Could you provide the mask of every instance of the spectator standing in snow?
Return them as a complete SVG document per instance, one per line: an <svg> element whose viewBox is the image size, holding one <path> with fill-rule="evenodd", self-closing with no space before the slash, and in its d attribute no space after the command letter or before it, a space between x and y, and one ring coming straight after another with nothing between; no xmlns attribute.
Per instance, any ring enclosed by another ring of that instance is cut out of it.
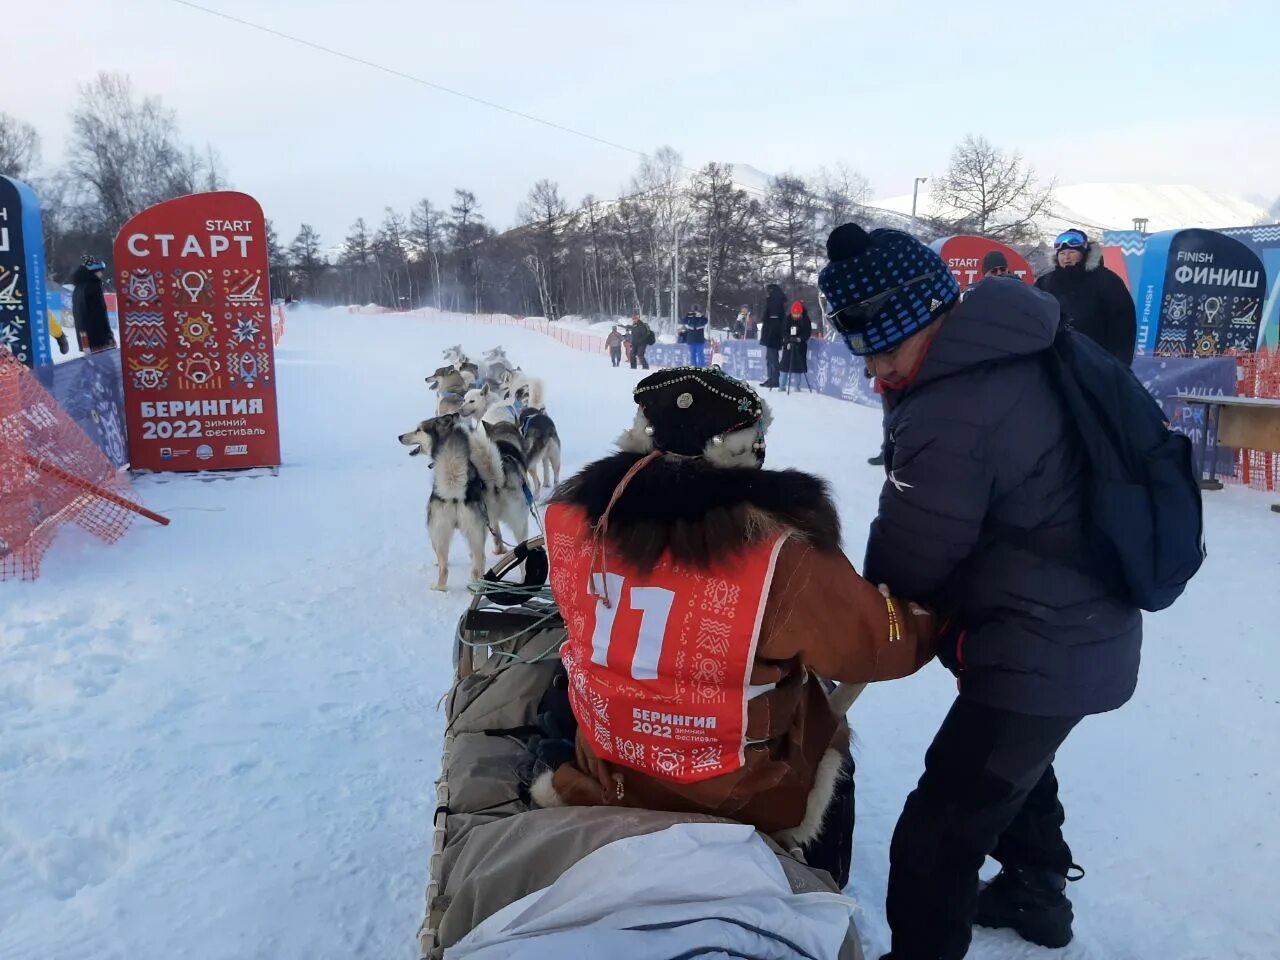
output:
<svg viewBox="0 0 1280 960"><path fill-rule="evenodd" d="M998 250L993 250L985 254L982 261L982 274L984 278L995 276L1004 276L1009 274L1009 267L1007 259L1004 253Z"/></svg>
<svg viewBox="0 0 1280 960"><path fill-rule="evenodd" d="M105 299L102 288L102 279L106 266L103 260L87 253L71 277L74 285L72 301L74 322L83 353L93 353L104 350L115 349L117 345L109 321Z"/></svg>
<svg viewBox="0 0 1280 960"><path fill-rule="evenodd" d="M620 366L623 346L623 336L619 327L615 324L606 338L605 344L609 353L612 364L612 366L616 368Z"/></svg>
<svg viewBox="0 0 1280 960"><path fill-rule="evenodd" d="M812 335L812 323L805 304L798 300L792 304L779 366L780 373L788 377L788 382L792 384L791 376L796 375L807 376L807 345Z"/></svg>
<svg viewBox="0 0 1280 960"><path fill-rule="evenodd" d="M631 327L629 341L631 348L630 367L635 370L638 362L643 369L649 369L646 354L647 348L657 340L648 324L638 315L633 315L633 322Z"/></svg>
<svg viewBox="0 0 1280 960"><path fill-rule="evenodd" d="M769 388L779 387L779 356L784 340L787 307L785 293L778 284L769 284L766 288L766 301L761 315L759 343L765 348L767 371L766 379L760 385Z"/></svg>
<svg viewBox="0 0 1280 960"><path fill-rule="evenodd" d="M1071 229L1060 234L1055 241L1055 268L1038 279L1036 286L1054 296L1061 305L1062 312L1074 329L1088 336L1127 366L1131 367L1136 345L1136 307L1128 289L1118 275L1103 265L1101 246L1091 242L1083 230Z"/></svg>
<svg viewBox="0 0 1280 960"><path fill-rule="evenodd" d="M705 368L706 364L705 348L706 340L705 332L708 321L697 306L691 308L683 320L680 329L684 336L684 341L689 348L690 366Z"/></svg>
<svg viewBox="0 0 1280 960"><path fill-rule="evenodd" d="M731 327L731 335L734 340L754 339L754 322L748 306L743 304Z"/></svg>
<svg viewBox="0 0 1280 960"><path fill-rule="evenodd" d="M945 626L939 639L939 656L958 678L959 693L925 757L925 772L905 806L891 843L887 914L892 933L892 960L958 960L968 951L972 924L1012 928L1032 942L1060 948L1071 940L1073 912L1064 890L1074 863L1061 829L1065 817L1052 764L1055 753L1082 717L1115 709L1129 700L1136 684L1142 633L1141 612L1114 585L1086 572L1098 568L1088 532L1088 466L1067 410L1039 354L1051 347L1061 320L1057 302L1023 282L982 283L958 306L958 285L940 256L905 233L845 225L832 233L819 283L830 304L830 318L854 353L865 357L886 405L886 480L868 541L864 576L934 606ZM1004 868L980 894L978 872L989 854Z"/></svg>

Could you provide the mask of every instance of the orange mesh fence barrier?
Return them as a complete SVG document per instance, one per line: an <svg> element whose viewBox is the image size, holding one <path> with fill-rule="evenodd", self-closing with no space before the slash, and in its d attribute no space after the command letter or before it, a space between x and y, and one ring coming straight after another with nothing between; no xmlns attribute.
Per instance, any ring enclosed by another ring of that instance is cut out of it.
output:
<svg viewBox="0 0 1280 960"><path fill-rule="evenodd" d="M276 303L272 308L272 325L273 345L279 345L285 331L286 313L284 306Z"/></svg>
<svg viewBox="0 0 1280 960"><path fill-rule="evenodd" d="M607 352L604 343L604 338L588 332L575 330L552 323L542 318L519 317L505 314L459 314L469 322L533 330L548 336L575 350L603 354ZM431 318L441 316L440 312L429 309L406 311L396 311L389 308L370 305L348 307L350 313L364 315L379 315L400 313Z"/></svg>
<svg viewBox="0 0 1280 960"><path fill-rule="evenodd" d="M1264 351L1237 355L1237 395L1244 397L1259 397L1280 399L1280 352ZM1245 449L1237 452L1237 469L1235 478L1222 478L1227 481L1244 484L1256 490L1275 491L1280 480L1280 455L1256 450Z"/></svg>
<svg viewBox="0 0 1280 960"><path fill-rule="evenodd" d="M136 513L142 513L159 522L169 522L139 507L127 481L25 367L6 350L0 350L0 580L34 580L38 575L41 561L61 526L74 523L109 544L124 535Z"/></svg>

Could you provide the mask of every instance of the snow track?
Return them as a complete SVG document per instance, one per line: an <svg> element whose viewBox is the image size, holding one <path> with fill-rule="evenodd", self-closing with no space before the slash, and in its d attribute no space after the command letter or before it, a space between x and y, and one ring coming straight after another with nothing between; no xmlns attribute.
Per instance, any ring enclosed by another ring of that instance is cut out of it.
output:
<svg viewBox="0 0 1280 960"><path fill-rule="evenodd" d="M436 596L423 516L431 473L395 439L435 409L423 380L453 342L475 353L499 343L526 369L544 377L564 448L565 476L604 452L632 416L629 389L639 375L521 329L471 325L459 318L359 317L318 312L294 314L278 352L285 465L278 478L151 478L137 484L148 505L174 518L168 530L140 524L113 548L64 532L36 584L0 584L0 958L19 960L412 958L425 884L432 792L443 732L436 704L449 685L453 626L465 602L466 552L455 542L450 593ZM1133 704L1080 725L1058 757L1070 841L1090 876L1072 888L1080 938L1061 958L1273 957L1280 938L1280 848L1276 812L1280 797L1280 538L1261 494L1232 489L1208 496L1211 560L1182 603L1148 622L1143 675ZM888 945L882 907L890 832L955 685L937 665L913 679L870 690L856 706L859 820L853 882L870 957ZM864 460L878 445L879 415L871 410L813 396L775 396L769 465L808 468L833 480L844 515L847 550L858 560L881 478ZM1002 933L979 931L971 957L1048 957Z"/></svg>

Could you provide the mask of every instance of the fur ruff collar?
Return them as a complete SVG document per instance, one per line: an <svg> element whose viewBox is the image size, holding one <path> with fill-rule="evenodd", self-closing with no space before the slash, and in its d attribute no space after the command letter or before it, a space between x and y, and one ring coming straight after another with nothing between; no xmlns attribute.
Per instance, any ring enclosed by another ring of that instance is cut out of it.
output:
<svg viewBox="0 0 1280 960"><path fill-rule="evenodd" d="M608 547L630 565L649 570L668 550L675 561L705 568L788 527L819 550L840 550L840 521L825 480L796 470L720 469L700 459L661 457L642 469L631 481L609 514ZM641 456L623 452L590 464L556 491L553 501L583 507L591 524L597 524L619 482Z"/></svg>

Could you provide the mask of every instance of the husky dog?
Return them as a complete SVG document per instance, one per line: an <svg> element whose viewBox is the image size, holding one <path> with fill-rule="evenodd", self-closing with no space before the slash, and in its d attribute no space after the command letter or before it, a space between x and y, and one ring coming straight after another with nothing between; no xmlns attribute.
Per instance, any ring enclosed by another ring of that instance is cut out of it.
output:
<svg viewBox="0 0 1280 960"><path fill-rule="evenodd" d="M468 385L457 369L451 366L445 366L436 370L434 374L426 378L429 388L437 392L438 396L436 416L440 416L460 412Z"/></svg>
<svg viewBox="0 0 1280 960"><path fill-rule="evenodd" d="M511 406L486 384L484 387L471 389L466 392L460 412L462 416L470 418L478 424L482 422L516 424L516 415Z"/></svg>
<svg viewBox="0 0 1280 960"><path fill-rule="evenodd" d="M462 377L469 387L476 385L484 380L479 365L469 360L465 360L456 366Z"/></svg>
<svg viewBox="0 0 1280 960"><path fill-rule="evenodd" d="M410 456L426 453L434 470L433 485L428 504L427 527L438 565L438 579L434 589L444 591L447 585L449 548L455 531L461 531L471 552L471 579L480 579L484 570L485 529L488 525L486 485L497 483L501 466L497 459L496 449L486 439L478 449L474 434L457 415L446 415L421 422L416 429L399 436L399 441L410 448Z"/></svg>
<svg viewBox="0 0 1280 960"><path fill-rule="evenodd" d="M489 528L494 540L494 548L497 553L504 553L507 549L502 540L500 524L505 523L511 529L517 545L527 538L530 505L525 495L526 485L524 477L529 468L523 438L516 424L504 422L496 423L482 421L480 428L497 452L500 462L500 484L487 489L489 496L488 506Z"/></svg>
<svg viewBox="0 0 1280 960"><path fill-rule="evenodd" d="M518 368L505 372L502 381L505 401L518 409L528 406L540 409L545 408L545 391L541 380L528 375Z"/></svg>
<svg viewBox="0 0 1280 960"><path fill-rule="evenodd" d="M454 367L459 367L464 363L470 361L460 344L446 348L443 352L443 358L446 363Z"/></svg>
<svg viewBox="0 0 1280 960"><path fill-rule="evenodd" d="M503 387L506 376L516 369L506 354L504 349L500 346L484 353L484 379L494 387L499 388Z"/></svg>
<svg viewBox="0 0 1280 960"><path fill-rule="evenodd" d="M532 491L535 497L540 493L543 485L558 486L560 482L561 444L554 422L544 410L534 407L524 407L519 414L518 423L524 442ZM541 465L544 477L540 479L537 471Z"/></svg>

